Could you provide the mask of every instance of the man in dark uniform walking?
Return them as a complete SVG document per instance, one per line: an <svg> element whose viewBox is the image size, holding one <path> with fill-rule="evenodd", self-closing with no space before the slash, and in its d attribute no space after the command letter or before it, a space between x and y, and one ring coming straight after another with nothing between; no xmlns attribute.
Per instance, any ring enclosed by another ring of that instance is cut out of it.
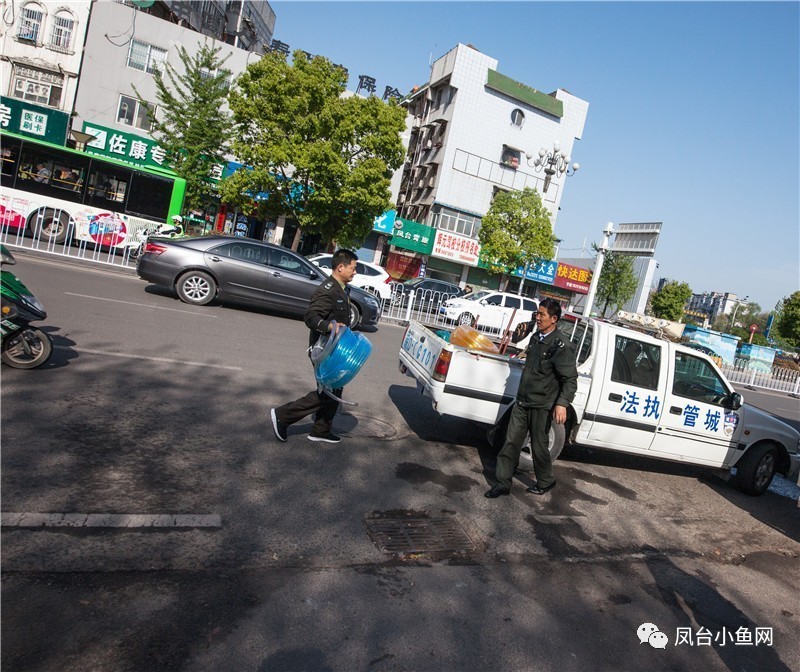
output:
<svg viewBox="0 0 800 672"><path fill-rule="evenodd" d="M335 322L338 328L350 325L350 305L348 284L352 281L356 273L357 256L351 251L342 249L335 252L331 259L332 276L321 283L312 296L309 306L304 316L304 322L310 328L309 346L313 346L321 336L329 335ZM297 400L272 409L270 413L274 432L278 440L287 442L287 430L290 425L315 412L315 422L307 438L311 441L331 443L338 443L341 438L332 433L332 423L339 405L337 401L318 388ZM331 390L336 397L341 398L343 389Z"/></svg>
<svg viewBox="0 0 800 672"><path fill-rule="evenodd" d="M541 496L556 486L548 444L548 435L552 421L563 425L567 418L567 409L573 400L577 389L577 372L574 354L570 343L562 338L555 329L561 314L560 304L552 299L543 299L539 305L534 321L522 323L515 329L512 339L515 343L525 338L536 326L538 330L533 335L527 350L526 362L520 381L515 404L512 408L504 445L498 454L495 471L496 483L485 495L489 499L510 494L512 477L518 465L522 445L529 431L531 438L531 449L537 482L526 491Z"/></svg>

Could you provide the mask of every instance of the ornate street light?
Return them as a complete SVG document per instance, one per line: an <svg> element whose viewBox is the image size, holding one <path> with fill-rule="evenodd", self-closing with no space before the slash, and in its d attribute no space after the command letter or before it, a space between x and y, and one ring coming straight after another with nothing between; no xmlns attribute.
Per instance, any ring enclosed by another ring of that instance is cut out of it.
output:
<svg viewBox="0 0 800 672"><path fill-rule="evenodd" d="M567 176L572 176L580 168L580 164L576 162L570 166L571 157L560 149L560 141L554 141L552 151L547 151L544 147L539 150L538 155L533 164L534 169L538 172L544 170L545 178L543 192L547 192L550 183L553 176L560 177L566 173ZM530 153L526 153L526 157L529 166L534 155Z"/></svg>

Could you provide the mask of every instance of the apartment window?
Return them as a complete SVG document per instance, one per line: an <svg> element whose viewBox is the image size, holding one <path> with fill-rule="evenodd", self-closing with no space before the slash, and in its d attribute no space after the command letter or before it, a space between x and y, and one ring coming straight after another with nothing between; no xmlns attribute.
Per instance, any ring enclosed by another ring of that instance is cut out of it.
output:
<svg viewBox="0 0 800 672"><path fill-rule="evenodd" d="M72 44L75 22L70 14L63 10L55 15L52 26L49 46L55 50L69 53L72 49Z"/></svg>
<svg viewBox="0 0 800 672"><path fill-rule="evenodd" d="M476 238L481 226L481 218L477 216L464 213L444 207L440 207L438 211L433 214L433 227L440 229L450 231L472 238Z"/></svg>
<svg viewBox="0 0 800 672"><path fill-rule="evenodd" d="M23 7L20 13L20 22L17 37L20 39L33 42L38 44L40 40L41 31L44 13L40 6L35 3L29 3Z"/></svg>
<svg viewBox="0 0 800 672"><path fill-rule="evenodd" d="M523 111L517 108L513 110L511 116L512 124L519 127L523 126L525 118Z"/></svg>
<svg viewBox="0 0 800 672"><path fill-rule="evenodd" d="M162 71L166 60L167 51L149 44L135 40L131 40L128 57L127 66L151 74Z"/></svg>
<svg viewBox="0 0 800 672"><path fill-rule="evenodd" d="M152 122L145 105L139 103L137 99L125 95L121 95L117 115L117 122L123 124L141 129L146 131L150 131L152 127Z"/></svg>
<svg viewBox="0 0 800 672"><path fill-rule="evenodd" d="M220 75L224 75L220 82L220 84L224 90L229 91L231 86L231 72L228 70L218 70L220 69L209 70L205 68L200 68L200 75L201 79L206 80L214 79Z"/></svg>
<svg viewBox="0 0 800 672"><path fill-rule="evenodd" d="M19 99L56 108L60 108L64 81L64 77L60 74L27 66L15 65L12 80L12 96Z"/></svg>

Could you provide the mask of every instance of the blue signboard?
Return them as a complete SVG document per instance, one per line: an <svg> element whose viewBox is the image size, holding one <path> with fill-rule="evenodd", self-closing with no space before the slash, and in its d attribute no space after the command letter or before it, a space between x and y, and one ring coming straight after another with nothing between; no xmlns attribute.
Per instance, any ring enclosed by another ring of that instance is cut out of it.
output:
<svg viewBox="0 0 800 672"><path fill-rule="evenodd" d="M396 210L390 210L375 218L373 228L374 231L386 234L391 235L393 231L396 215Z"/></svg>
<svg viewBox="0 0 800 672"><path fill-rule="evenodd" d="M526 280L537 282L550 285L554 284L558 262L551 260L538 260L531 263L525 276ZM524 267L520 267L514 271L513 275L522 276L524 271Z"/></svg>

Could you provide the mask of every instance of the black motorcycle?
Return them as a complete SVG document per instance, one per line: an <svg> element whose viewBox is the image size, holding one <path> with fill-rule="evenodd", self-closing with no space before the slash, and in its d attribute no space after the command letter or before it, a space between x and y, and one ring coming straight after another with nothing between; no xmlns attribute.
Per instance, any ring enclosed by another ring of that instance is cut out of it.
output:
<svg viewBox="0 0 800 672"><path fill-rule="evenodd" d="M0 330L2 341L0 348L0 358L2 362L14 368L27 369L37 368L47 362L52 353L53 346L49 336L39 329L30 326L30 322L46 319L47 314L42 305L24 284L11 272L2 267L0 274L1 309ZM0 266L12 265L16 263L14 257L4 245L0 245Z"/></svg>

